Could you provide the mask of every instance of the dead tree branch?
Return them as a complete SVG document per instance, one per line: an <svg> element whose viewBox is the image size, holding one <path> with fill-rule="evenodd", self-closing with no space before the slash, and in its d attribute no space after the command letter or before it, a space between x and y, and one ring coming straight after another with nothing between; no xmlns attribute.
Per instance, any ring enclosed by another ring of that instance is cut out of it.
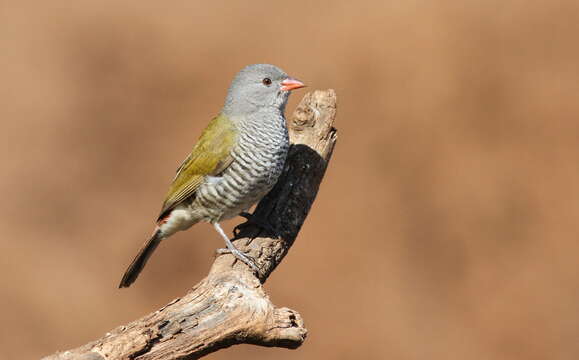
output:
<svg viewBox="0 0 579 360"><path fill-rule="evenodd" d="M300 315L295 311L284 307L280 308L274 306L261 286L282 260L295 240L315 198L336 141L336 131L333 127L336 110L336 96L334 90L308 92L297 108L289 122L290 135L292 144L284 172L277 185L259 204L254 214L259 220L267 220L274 230L263 233L249 222L238 227L235 245L253 257L260 268L257 274L228 254L217 256L207 277L182 297L174 300L160 309L126 325L120 326L99 339L72 350L56 353L43 359L49 360L162 359L196 359L225 347L243 343L274 347L297 348L304 342L307 333Z"/></svg>

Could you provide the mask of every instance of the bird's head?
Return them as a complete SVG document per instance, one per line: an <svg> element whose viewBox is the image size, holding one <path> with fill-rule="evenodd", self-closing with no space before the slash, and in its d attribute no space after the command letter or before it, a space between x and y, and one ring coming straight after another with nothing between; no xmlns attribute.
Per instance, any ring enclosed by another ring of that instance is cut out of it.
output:
<svg viewBox="0 0 579 360"><path fill-rule="evenodd" d="M290 91L306 86L301 82L288 76L284 71L273 65L265 64L254 64L246 67L239 72L233 80L228 92L224 108L224 113L228 115L243 115L251 113L267 107L271 107L276 108L283 112L289 96Z"/></svg>

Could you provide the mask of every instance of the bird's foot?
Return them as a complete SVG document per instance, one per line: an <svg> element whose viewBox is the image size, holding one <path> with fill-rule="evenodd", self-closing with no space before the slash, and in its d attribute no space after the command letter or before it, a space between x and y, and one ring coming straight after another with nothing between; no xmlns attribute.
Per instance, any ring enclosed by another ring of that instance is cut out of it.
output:
<svg viewBox="0 0 579 360"><path fill-rule="evenodd" d="M251 227L257 228L257 231L253 232L250 238L253 239L259 236L264 231L271 234L278 234L278 230L271 224L266 220L258 217L254 215L247 212L242 212L238 215L248 220L234 227L233 231L234 239L241 238L240 234L245 230Z"/></svg>
<svg viewBox="0 0 579 360"><path fill-rule="evenodd" d="M229 249L225 248L219 248L215 250L215 253L218 255L231 254L231 251Z"/></svg>
<svg viewBox="0 0 579 360"><path fill-rule="evenodd" d="M228 249L221 249L217 250L217 254L229 253L233 255L237 260L239 260L248 266L254 271L259 272L259 269L252 258L236 248L231 241L226 235L222 229L218 222L214 222L213 225L216 230L224 240Z"/></svg>
<svg viewBox="0 0 579 360"><path fill-rule="evenodd" d="M232 254L236 259L241 261L255 271L259 271L259 267L255 263L255 259L243 252L238 249L231 243L231 249L227 243L228 248L222 248L216 249L216 254L220 255L227 254Z"/></svg>

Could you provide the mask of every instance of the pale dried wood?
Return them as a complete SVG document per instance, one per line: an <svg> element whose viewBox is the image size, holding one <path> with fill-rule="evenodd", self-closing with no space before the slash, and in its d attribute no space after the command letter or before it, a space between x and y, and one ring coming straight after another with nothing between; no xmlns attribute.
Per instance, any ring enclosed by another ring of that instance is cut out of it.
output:
<svg viewBox="0 0 579 360"><path fill-rule="evenodd" d="M262 286L270 274L279 264L293 243L306 217L315 198L336 141L336 131L333 127L336 111L336 96L334 90L325 90L306 94L288 122L292 144L284 172L275 188L258 204L254 215L272 225L273 230L261 235L258 228L248 223L240 226L235 245L253 257L260 268L259 273L254 273L245 265L228 254L217 256L207 276L184 296L176 299L160 309L126 325L118 327L99 339L72 350L57 353L44 358L48 360L80 359L85 360L124 359L197 359L207 354L232 345L244 343L273 347L296 348L304 342L307 333L301 316L295 310L275 307L269 299Z"/></svg>

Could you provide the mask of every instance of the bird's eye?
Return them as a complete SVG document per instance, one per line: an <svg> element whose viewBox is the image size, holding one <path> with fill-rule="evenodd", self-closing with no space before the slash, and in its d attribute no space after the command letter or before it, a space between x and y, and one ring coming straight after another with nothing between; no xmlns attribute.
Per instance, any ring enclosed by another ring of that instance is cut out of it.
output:
<svg viewBox="0 0 579 360"><path fill-rule="evenodd" d="M270 86L272 82L270 78L264 78L262 81L263 84L267 86Z"/></svg>

